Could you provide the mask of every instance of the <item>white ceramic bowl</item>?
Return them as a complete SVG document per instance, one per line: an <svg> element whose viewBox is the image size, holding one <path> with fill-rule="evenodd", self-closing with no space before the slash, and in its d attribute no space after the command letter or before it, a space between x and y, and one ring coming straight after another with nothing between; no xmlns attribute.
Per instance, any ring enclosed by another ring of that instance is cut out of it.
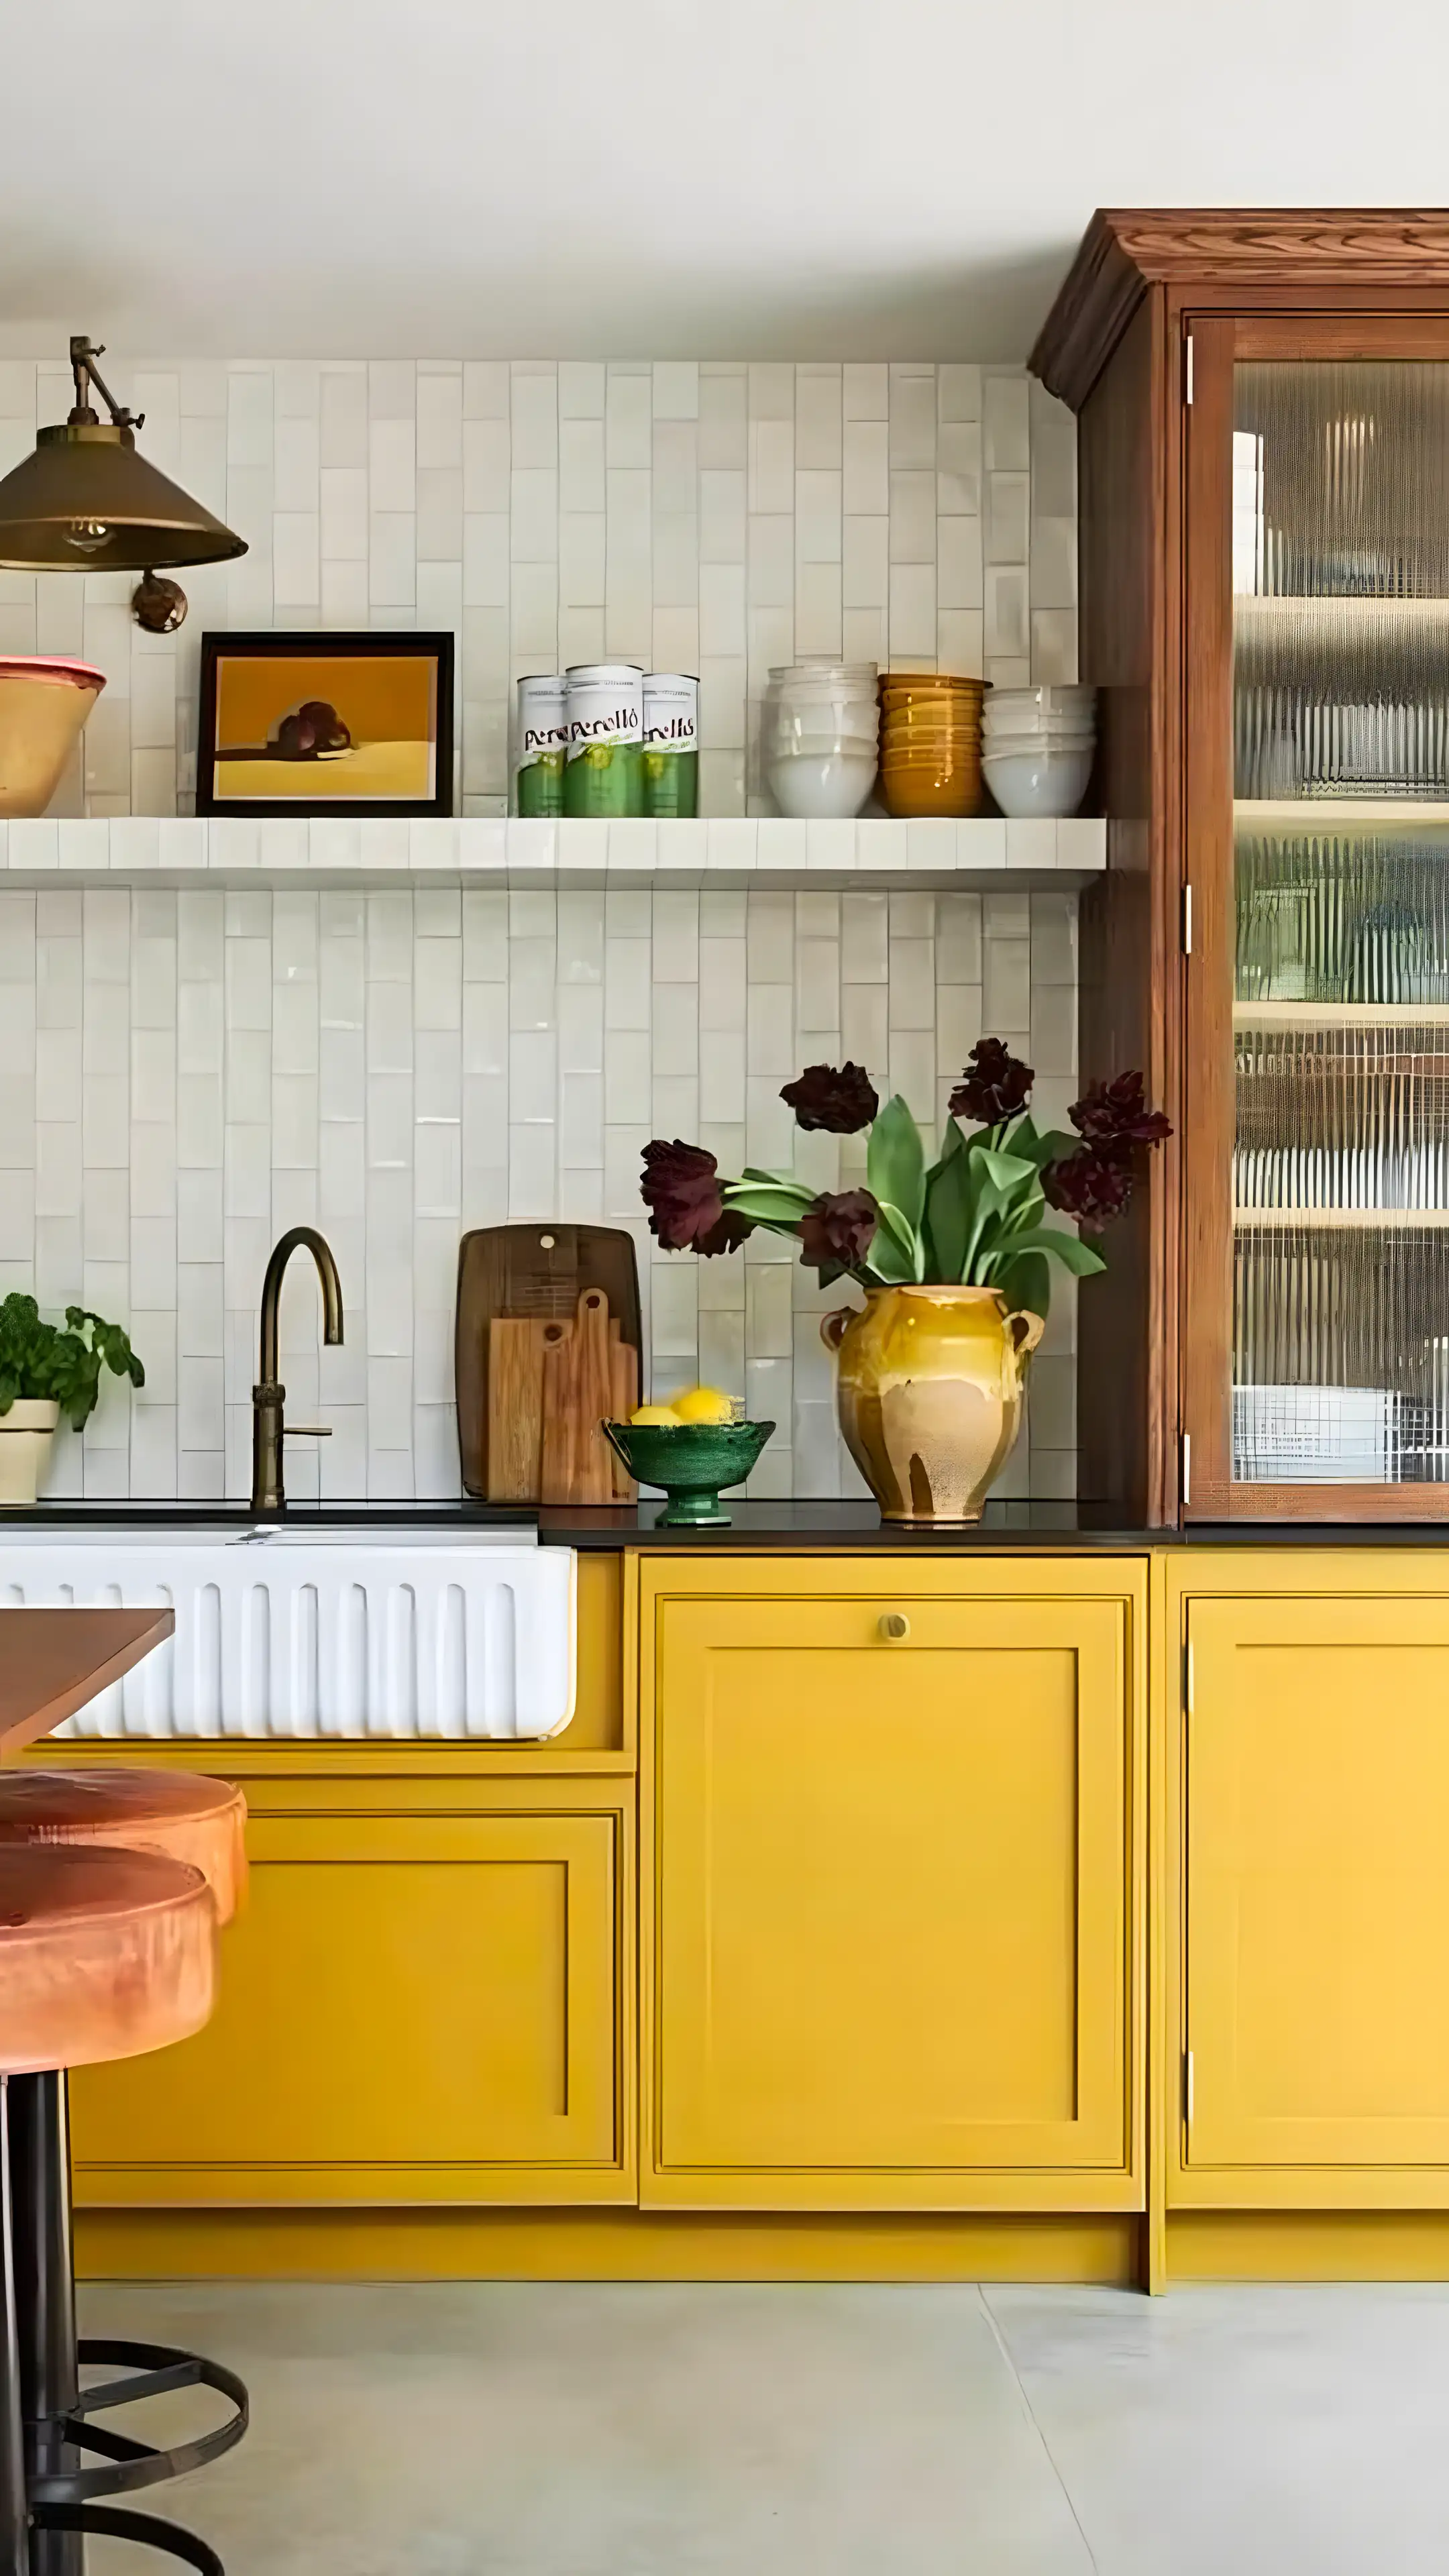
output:
<svg viewBox="0 0 1449 2576"><path fill-rule="evenodd" d="M1003 814L1011 818L1066 817L1077 812L1090 777L1094 754L1092 745L1073 750L1025 749L1007 754L984 754L981 774Z"/></svg>
<svg viewBox="0 0 1449 2576"><path fill-rule="evenodd" d="M1056 755L1094 750L1096 737L1091 732L1051 736L1012 734L994 735L982 741L983 756L998 757L1045 754Z"/></svg>
<svg viewBox="0 0 1449 2576"><path fill-rule="evenodd" d="M1097 692L1094 687L1078 684L1040 684L1023 688L992 688L984 699L986 718L1008 712L1017 715L1024 713L1044 719L1059 717L1090 720L1094 716Z"/></svg>
<svg viewBox="0 0 1449 2576"><path fill-rule="evenodd" d="M1051 740L1071 736L1095 737L1096 726L1090 710L1072 714L1035 715L1029 710L1002 710L984 715L982 727L983 738L1007 736Z"/></svg>
<svg viewBox="0 0 1449 2576"><path fill-rule="evenodd" d="M793 819L853 819L869 797L878 770L874 750L867 753L835 752L816 757L765 759L765 779L782 814Z"/></svg>
<svg viewBox="0 0 1449 2576"><path fill-rule="evenodd" d="M872 666L867 664L823 663L815 665L771 666L769 673L769 686L777 690L810 689L814 688L847 689L854 693L876 695L879 680Z"/></svg>
<svg viewBox="0 0 1449 2576"><path fill-rule="evenodd" d="M879 739L878 724L873 708L824 708L783 711L766 706L761 715L761 740L772 755L788 756L797 750L850 739L865 747L874 747Z"/></svg>
<svg viewBox="0 0 1449 2576"><path fill-rule="evenodd" d="M767 693L762 703L764 715L776 723L795 724L805 717L813 719L850 717L858 728L874 729L878 725L879 712L874 695L827 691L783 694Z"/></svg>

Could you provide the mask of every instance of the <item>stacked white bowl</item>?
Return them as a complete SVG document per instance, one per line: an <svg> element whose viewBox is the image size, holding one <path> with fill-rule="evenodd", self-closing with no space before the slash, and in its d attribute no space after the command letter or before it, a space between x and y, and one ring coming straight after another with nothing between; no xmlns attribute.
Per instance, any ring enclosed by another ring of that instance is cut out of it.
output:
<svg viewBox="0 0 1449 2576"><path fill-rule="evenodd" d="M1096 689L1078 684L1053 684L1013 689L992 688L984 699L982 775L1002 812L1009 817L1061 817L1075 813L1085 793L1094 760Z"/></svg>
<svg viewBox="0 0 1449 2576"><path fill-rule="evenodd" d="M809 657L771 670L762 710L761 761L765 780L782 814L793 818L844 819L855 817L869 798L878 767L877 666L873 663L849 663L822 657Z"/></svg>

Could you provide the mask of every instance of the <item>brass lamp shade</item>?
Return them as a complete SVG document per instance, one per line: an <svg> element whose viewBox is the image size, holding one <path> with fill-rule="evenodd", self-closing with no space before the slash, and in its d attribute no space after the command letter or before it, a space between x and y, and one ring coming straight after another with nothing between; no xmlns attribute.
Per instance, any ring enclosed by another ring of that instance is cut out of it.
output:
<svg viewBox="0 0 1449 2576"><path fill-rule="evenodd" d="M144 570L232 558L246 553L246 543L138 453L129 424L70 422L40 429L35 451L0 482L0 568L37 571Z"/></svg>

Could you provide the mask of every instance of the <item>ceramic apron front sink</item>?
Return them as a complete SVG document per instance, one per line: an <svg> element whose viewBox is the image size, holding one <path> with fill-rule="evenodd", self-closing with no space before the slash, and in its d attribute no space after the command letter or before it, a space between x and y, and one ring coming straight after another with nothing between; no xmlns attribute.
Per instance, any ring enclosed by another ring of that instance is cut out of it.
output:
<svg viewBox="0 0 1449 2576"><path fill-rule="evenodd" d="M567 1549L538 1549L530 1530L471 1533L391 1528L303 1530L281 1526L252 1529L13 1529L0 1532L0 1606L171 1606L175 1636L58 1730L62 1736L88 1738L538 1739L557 1733L573 1715L576 1671L576 1557Z"/></svg>

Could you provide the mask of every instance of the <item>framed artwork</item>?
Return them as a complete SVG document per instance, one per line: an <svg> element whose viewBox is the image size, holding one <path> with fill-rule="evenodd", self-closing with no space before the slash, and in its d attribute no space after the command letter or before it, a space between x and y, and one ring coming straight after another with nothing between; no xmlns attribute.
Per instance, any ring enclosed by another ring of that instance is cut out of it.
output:
<svg viewBox="0 0 1449 2576"><path fill-rule="evenodd" d="M450 632L269 632L203 634L195 812L200 816L449 816L452 811L454 635Z"/></svg>

